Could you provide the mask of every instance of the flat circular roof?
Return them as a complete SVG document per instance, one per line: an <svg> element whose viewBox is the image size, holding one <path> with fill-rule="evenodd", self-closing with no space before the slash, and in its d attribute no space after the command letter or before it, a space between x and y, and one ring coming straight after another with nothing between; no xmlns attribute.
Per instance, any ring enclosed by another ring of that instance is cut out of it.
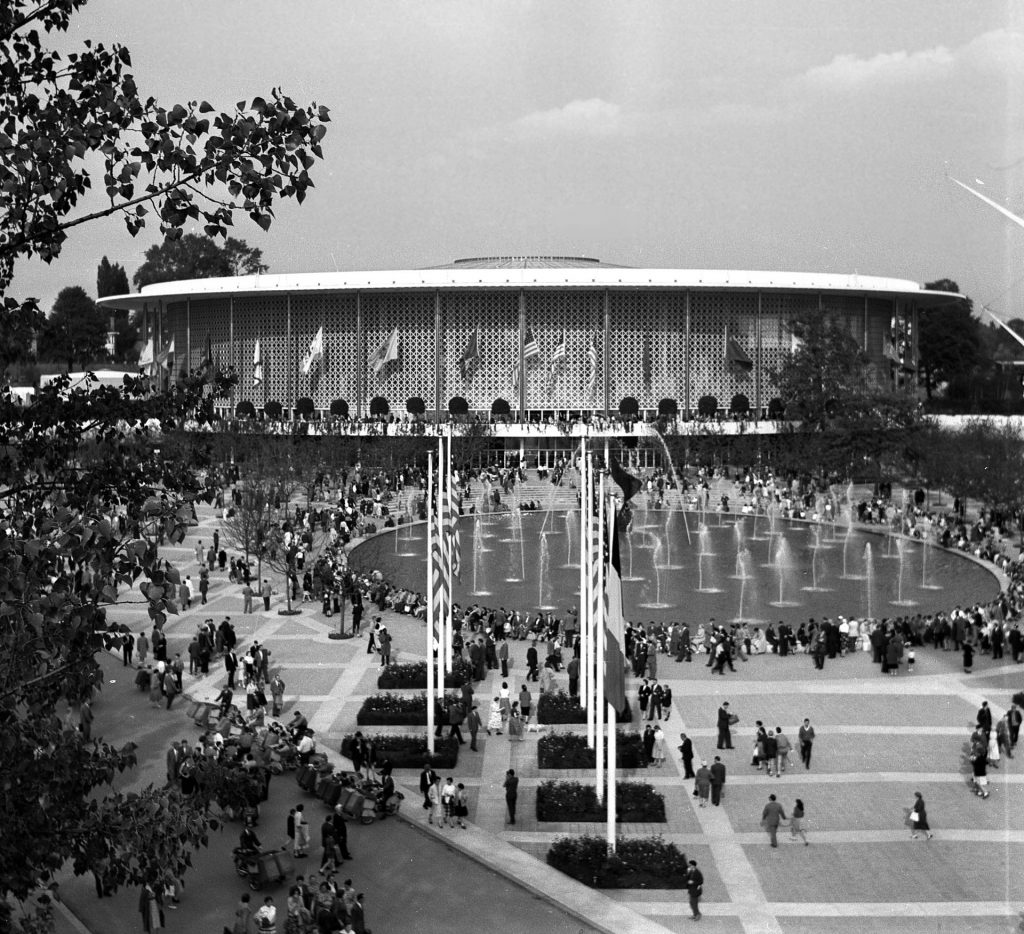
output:
<svg viewBox="0 0 1024 934"><path fill-rule="evenodd" d="M963 298L955 293L927 291L919 283L909 280L852 274L741 270L638 268L617 266L586 257L524 256L462 258L441 266L418 269L279 274L169 281L146 286L141 293L108 297L98 300L102 306L135 309L147 302L256 296L341 291L412 291L446 289L589 289L728 290L774 292L810 291L901 296L933 307Z"/></svg>

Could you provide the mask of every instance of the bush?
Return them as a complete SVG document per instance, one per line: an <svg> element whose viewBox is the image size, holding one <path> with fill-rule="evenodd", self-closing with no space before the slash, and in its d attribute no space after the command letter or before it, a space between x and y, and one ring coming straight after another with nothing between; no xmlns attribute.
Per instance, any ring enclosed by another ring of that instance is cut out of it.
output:
<svg viewBox="0 0 1024 934"><path fill-rule="evenodd" d="M618 840L615 853L610 852L604 837L585 836L558 838L547 853L547 864L591 887L608 888L684 889L686 885L687 858L672 843L667 843L659 836L644 838L629 838Z"/></svg>
<svg viewBox="0 0 1024 934"><path fill-rule="evenodd" d="M459 747L457 741L449 738L435 738L435 752L433 756L429 755L426 737L422 735L400 734L379 734L366 737L372 745L375 763L379 764L390 763L393 768L421 768L427 760L434 768L453 769L457 763ZM341 754L351 758L351 748L354 737L350 734L343 739L340 750Z"/></svg>
<svg viewBox="0 0 1024 934"><path fill-rule="evenodd" d="M367 736L373 749L375 764L379 766L390 763L392 768L423 768L423 763L429 761L434 768L453 769L459 760L459 745L457 741L446 736L442 739L438 736L434 738L434 753L432 757L427 750L427 737L408 733L396 734L378 733L374 736ZM346 736L341 741L341 755L352 759L352 744L353 736Z"/></svg>
<svg viewBox="0 0 1024 934"><path fill-rule="evenodd" d="M596 750L587 747L585 735L570 733L543 734L538 741L538 768L567 769L593 769L596 764ZM625 733L618 730L616 763L619 768L646 768L646 761L643 751L641 734L635 732Z"/></svg>
<svg viewBox="0 0 1024 934"><path fill-rule="evenodd" d="M544 781L537 789L536 805L537 819L541 821L605 821L607 816L606 803L598 803L595 786L568 781ZM616 821L621 822L662 822L666 820L664 798L650 784L637 782L616 782Z"/></svg>
<svg viewBox="0 0 1024 934"><path fill-rule="evenodd" d="M416 689L425 690L427 686L427 670L426 661L409 664L388 665L378 677L377 687L383 690L408 689ZM452 688L460 687L471 679L471 667L462 657L456 657L453 662L453 671L445 675L445 687Z"/></svg>
<svg viewBox="0 0 1024 934"><path fill-rule="evenodd" d="M372 695L366 698L357 715L357 724L361 726L366 725L389 725L402 724L427 725L426 694L407 696L389 693ZM460 700L459 695L446 695L449 701Z"/></svg>
<svg viewBox="0 0 1024 934"><path fill-rule="evenodd" d="M539 724L583 724L587 722L586 712L575 699L562 690L555 693L541 693L539 698L537 715ZM617 717L617 723L631 723L631 713L628 701L623 711Z"/></svg>

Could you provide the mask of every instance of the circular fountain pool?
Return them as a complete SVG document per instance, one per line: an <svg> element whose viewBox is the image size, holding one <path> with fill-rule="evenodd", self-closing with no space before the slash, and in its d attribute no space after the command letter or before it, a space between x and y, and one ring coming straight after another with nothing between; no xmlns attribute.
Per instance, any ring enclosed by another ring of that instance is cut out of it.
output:
<svg viewBox="0 0 1024 934"><path fill-rule="evenodd" d="M1000 591L997 577L985 567L960 554L897 537L828 523L708 514L704 525L696 512L639 511L620 540L624 603L627 618L636 621L731 621L799 623L824 616L890 616L932 612L992 600ZM527 611L566 610L577 603L579 591L579 513L554 511L472 516L461 518L462 573L454 588L456 601L464 605L475 602ZM423 593L426 589L426 525L417 523L378 535L357 546L350 555L351 566L363 571L379 569L391 582Z"/></svg>

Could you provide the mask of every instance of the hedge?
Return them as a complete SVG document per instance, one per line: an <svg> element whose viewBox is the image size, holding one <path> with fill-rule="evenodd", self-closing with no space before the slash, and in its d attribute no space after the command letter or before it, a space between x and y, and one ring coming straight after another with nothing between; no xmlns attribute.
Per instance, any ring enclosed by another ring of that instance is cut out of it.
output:
<svg viewBox="0 0 1024 934"><path fill-rule="evenodd" d="M536 804L537 820L542 821L585 821L604 822L607 816L606 803L598 803L595 786L571 781L549 781L541 782L537 789ZM664 798L650 784L637 782L616 782L616 821L621 822L666 822Z"/></svg>
<svg viewBox="0 0 1024 934"><path fill-rule="evenodd" d="M615 852L610 852L605 838L593 836L559 838L550 848L546 858L549 865L589 886L597 888L613 888L682 889L686 887L687 860L685 854L659 836L643 838L625 838L618 840Z"/></svg>
<svg viewBox="0 0 1024 934"><path fill-rule="evenodd" d="M357 715L356 721L358 725L398 725L402 724L427 725L426 694L408 696L389 693L372 695L366 698ZM450 694L445 697L450 701L462 700L460 695Z"/></svg>
<svg viewBox="0 0 1024 934"><path fill-rule="evenodd" d="M408 664L395 664L386 666L377 681L377 687L382 690L411 689L425 690L427 686L427 666L425 661ZM460 657L455 657L453 665L453 671L445 675L445 688L458 688L471 679L471 669L468 663Z"/></svg>
<svg viewBox="0 0 1024 934"><path fill-rule="evenodd" d="M540 738L538 744L538 766L543 769L593 769L596 764L596 749L588 748L585 735L568 732L544 734ZM617 731L616 765L621 768L646 768L647 764L643 749L642 738L639 733Z"/></svg>
<svg viewBox="0 0 1024 934"><path fill-rule="evenodd" d="M537 713L539 723L546 724L585 724L587 720L587 713L579 704L577 700L562 690L555 693L541 693L539 699ZM617 723L631 723L631 711L628 701L624 709L617 717Z"/></svg>
<svg viewBox="0 0 1024 934"><path fill-rule="evenodd" d="M379 734L365 737L372 745L375 762L380 765L390 763L393 768L422 768L427 760L434 768L453 769L457 764L459 748L458 742L447 737L435 739L435 752L433 756L429 755L426 737L422 735L406 734L399 735ZM342 755L350 758L354 736L348 735L343 739L340 750Z"/></svg>

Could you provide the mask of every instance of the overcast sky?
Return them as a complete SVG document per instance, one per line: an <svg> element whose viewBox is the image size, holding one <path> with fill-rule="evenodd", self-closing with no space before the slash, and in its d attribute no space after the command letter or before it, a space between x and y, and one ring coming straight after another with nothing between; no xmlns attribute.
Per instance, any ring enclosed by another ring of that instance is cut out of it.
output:
<svg viewBox="0 0 1024 934"><path fill-rule="evenodd" d="M280 85L297 100L328 105L334 117L306 204L284 203L267 235L243 217L234 232L262 250L272 272L402 268L437 264L462 256L530 253L590 256L634 266L849 272L925 280L948 277L1004 318L1024 315L1024 232L949 182L957 176L1019 213L1024 212L1024 138L1020 89L1024 80L1024 18L1009 0L794 0L450 2L325 1L321 2L94 0L75 19L73 38L126 44L140 90L169 103L205 98L221 109ZM38 296L48 310L61 287L79 283L94 294L96 265L104 253L132 274L157 235L150 229L132 239L117 220L75 230L60 260L49 267L23 263L11 294Z"/></svg>

